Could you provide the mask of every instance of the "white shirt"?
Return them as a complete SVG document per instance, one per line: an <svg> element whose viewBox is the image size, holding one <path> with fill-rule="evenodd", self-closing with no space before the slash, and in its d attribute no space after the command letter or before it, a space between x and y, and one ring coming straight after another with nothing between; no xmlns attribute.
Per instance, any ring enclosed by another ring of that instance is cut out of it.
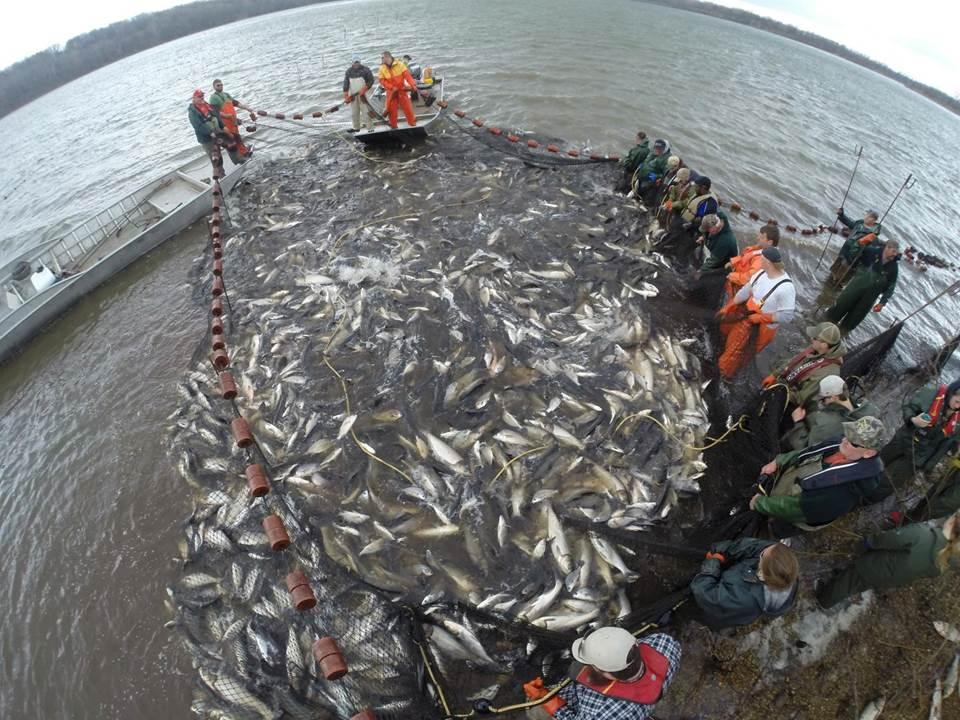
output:
<svg viewBox="0 0 960 720"><path fill-rule="evenodd" d="M775 317L774 325L792 320L795 313L796 293L793 281L783 282L790 279L786 272L775 278L770 278L764 270L759 270L753 275L748 283L739 290L734 299L737 304L745 303L750 296L758 305L771 289L779 284L762 305L762 311Z"/></svg>

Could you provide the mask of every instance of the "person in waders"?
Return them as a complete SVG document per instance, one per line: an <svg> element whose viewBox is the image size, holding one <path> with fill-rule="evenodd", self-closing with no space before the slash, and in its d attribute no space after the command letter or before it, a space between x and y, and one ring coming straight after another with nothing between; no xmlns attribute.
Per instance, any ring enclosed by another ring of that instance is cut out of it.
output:
<svg viewBox="0 0 960 720"><path fill-rule="evenodd" d="M784 538L808 531L821 529L860 506L881 500L878 492L883 465L878 455L883 443L884 425L877 417L867 416L856 421L843 424L844 439L778 455L761 469L761 474L775 480L769 495L758 493L750 499L750 509L770 518L769 527L775 537Z"/></svg>
<svg viewBox="0 0 960 720"><path fill-rule="evenodd" d="M670 158L669 149L669 143L663 139L657 139L654 143L652 152L646 156L634 172L632 184L632 191L635 197L648 204L655 195L667 170L667 164Z"/></svg>
<svg viewBox="0 0 960 720"><path fill-rule="evenodd" d="M885 466L882 488L886 495L903 490L919 473L930 473L946 455L960 443L960 379L948 385L942 384L922 389L902 406L903 424L881 453Z"/></svg>
<svg viewBox="0 0 960 720"><path fill-rule="evenodd" d="M798 585L799 565L796 556L789 547L779 542L749 538L713 543L691 585L692 597L700 611L700 618L712 631L749 625L761 618L779 617L787 613L795 603Z"/></svg>
<svg viewBox="0 0 960 720"><path fill-rule="evenodd" d="M877 239L882 229L879 223L879 214L874 210L868 210L865 214L863 220L854 221L844 213L844 208L840 207L837 212L838 220L849 229L849 233L835 260L830 269L829 282L834 288L842 288L851 277L855 266L871 261L875 255L880 253Z"/></svg>
<svg viewBox="0 0 960 720"><path fill-rule="evenodd" d="M386 92L385 111L388 115L389 123L392 128L398 128L398 109L402 109L409 127L416 127L416 120L409 93L405 91L406 87L413 91L418 91L417 84L404 63L399 60L395 60L389 51L383 51L381 58L382 62L378 75L379 82Z"/></svg>
<svg viewBox="0 0 960 720"><path fill-rule="evenodd" d="M760 229L755 240L755 244L744 249L742 253L732 258L727 264L728 274L726 280L726 297L731 300L736 294L762 267L762 251L769 247L778 247L780 238L779 228L775 225L767 224Z"/></svg>
<svg viewBox="0 0 960 720"><path fill-rule="evenodd" d="M865 550L852 564L835 575L815 591L817 602L823 608L833 607L849 597L869 589L886 589L906 586L921 578L937 577L951 569L960 568L960 512L949 517L942 527L932 524L922 523L884 532L865 540Z"/></svg>
<svg viewBox="0 0 960 720"><path fill-rule="evenodd" d="M638 131L635 145L618 161L618 165L622 170L623 174L617 184L616 189L619 192L626 193L631 191L633 174L636 170L649 154L649 141L645 132Z"/></svg>
<svg viewBox="0 0 960 720"><path fill-rule="evenodd" d="M788 405L794 407L803 407L809 410L815 407L820 381L826 376L836 374L842 365L844 348L840 329L832 323L825 322L817 325L807 327L806 332L811 341L810 345L764 378L762 387L767 388L777 384L785 384L789 393Z"/></svg>
<svg viewBox="0 0 960 720"><path fill-rule="evenodd" d="M216 78L213 82L214 93L210 97L209 104L216 114L226 135L226 147L232 162L236 165L246 162L252 151L243 142L239 130L239 122L237 116L237 107L252 113L253 111L225 92L222 80Z"/></svg>
<svg viewBox="0 0 960 720"><path fill-rule="evenodd" d="M366 66L362 64L360 56L356 55L352 57L352 63L346 71L342 87L344 102L352 106L352 132L360 131L362 119L368 131L372 131L374 127L374 114L367 103L366 94L373 87L374 81L372 71Z"/></svg>
<svg viewBox="0 0 960 720"><path fill-rule="evenodd" d="M192 101L188 108L188 117L193 128L198 142L212 161L212 154L215 146L223 131L214 109L204 100L204 92L200 89L196 89L193 94Z"/></svg>
<svg viewBox="0 0 960 720"><path fill-rule="evenodd" d="M790 321L794 316L796 300L796 290L791 279L784 270L783 259L778 247L768 247L761 252L761 267L726 305L718 312L720 333L725 337L724 349L717 362L723 379L730 380L773 340L781 324Z"/></svg>
<svg viewBox="0 0 960 720"><path fill-rule="evenodd" d="M864 265L859 268L851 281L826 313L827 318L838 325L846 335L857 327L872 310L877 313L881 312L892 296L897 284L900 258L899 245L895 240L888 240L883 246L882 252L868 265Z"/></svg>
<svg viewBox="0 0 960 720"><path fill-rule="evenodd" d="M600 627L572 644L571 653L575 661L571 666L569 675L573 681L548 700L528 710L526 715L532 720L645 720L651 717L655 706L672 682L678 670L681 657L681 645L666 633L657 633L638 639L622 627ZM525 695L535 701L550 693L541 676L523 685Z"/></svg>

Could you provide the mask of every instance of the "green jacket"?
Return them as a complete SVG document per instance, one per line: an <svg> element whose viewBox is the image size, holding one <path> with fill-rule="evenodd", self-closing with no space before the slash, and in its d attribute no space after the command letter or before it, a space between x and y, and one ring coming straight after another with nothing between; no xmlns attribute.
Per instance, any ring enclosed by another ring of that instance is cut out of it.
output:
<svg viewBox="0 0 960 720"><path fill-rule="evenodd" d="M696 188L691 181L681 192L680 184L674 183L669 186L665 200L671 201L673 211L679 213L697 194Z"/></svg>
<svg viewBox="0 0 960 720"><path fill-rule="evenodd" d="M627 155L619 161L627 172L633 173L645 160L649 154L649 140L646 138L643 142L636 145L628 151Z"/></svg>
<svg viewBox="0 0 960 720"><path fill-rule="evenodd" d="M839 439L843 437L842 423L849 422L868 416L880 417L878 409L869 402L864 402L850 411L842 405L834 403L826 405L817 402L816 409L810 410L802 421L794 426L785 438L786 444L794 450L800 450L807 447L820 444L829 440Z"/></svg>
<svg viewBox="0 0 960 720"><path fill-rule="evenodd" d="M858 560L858 564L869 562L873 554L885 553L884 570L890 581L889 586L902 586L920 578L940 576L941 572L937 564L937 554L948 544L941 529L927 524L912 524L903 527L878 534L867 540L868 551ZM889 563L890 557L889 553L901 554L893 564Z"/></svg>
<svg viewBox="0 0 960 720"><path fill-rule="evenodd" d="M193 103L190 103L188 110L188 117L196 135L197 141L202 144L212 142L215 138L215 133L221 129L220 122L212 110L210 116L204 116L196 107Z"/></svg>
<svg viewBox="0 0 960 720"><path fill-rule="evenodd" d="M650 175L654 175L655 179L660 178L664 175L669 157L669 152L666 150L659 155L651 151L640 164L635 172L636 177L640 182L649 181Z"/></svg>
<svg viewBox="0 0 960 720"><path fill-rule="evenodd" d="M839 450L839 440L776 456L778 471L776 484L770 495L759 498L754 508L757 512L800 526L814 526L825 525L863 505L880 499L880 479L884 463L877 457L828 465L825 460Z"/></svg>
<svg viewBox="0 0 960 720"><path fill-rule="evenodd" d="M843 361L844 346L842 342L834 348L830 348L824 356L810 356L801 360L791 369L791 364L798 360L802 353L794 356L778 366L772 373L778 382L786 382L790 389L790 400L799 407L805 407L808 411L814 409L815 403L818 398L820 381L825 377L838 374ZM832 362L822 365L818 364L821 358L829 358ZM788 381L786 377L792 373L798 376L796 380ZM804 368L810 365L817 365L814 369L804 372Z"/></svg>
<svg viewBox="0 0 960 720"><path fill-rule="evenodd" d="M911 422L911 418L928 411L938 391L938 386L929 386L916 393L902 408L903 424L889 444L890 450L884 449L885 454L894 451L907 454L912 453L912 463L916 469L928 472L934 468L956 442L960 441L960 423L957 424L951 436L945 434L944 429L949 419L946 404L949 400L951 388L955 387L956 383L948 387L945 405L935 426L923 429L916 428Z"/></svg>
<svg viewBox="0 0 960 720"><path fill-rule="evenodd" d="M854 221L845 214L841 213L838 218L850 231L839 253L849 265L855 259L861 256L860 252L861 248L858 241L867 234L874 233L879 236L883 227L879 223L872 227L867 227L862 220ZM878 240L871 244L878 244ZM868 254L865 249L863 255Z"/></svg>
<svg viewBox="0 0 960 720"><path fill-rule="evenodd" d="M709 252L701 266L701 271L722 271L729 260L739 254L736 238L729 224L728 218L721 210L716 213L723 223L723 229L714 235L708 236L705 242L705 247Z"/></svg>
<svg viewBox="0 0 960 720"><path fill-rule="evenodd" d="M713 629L748 625L762 617L775 617L787 613L795 601L797 588L796 584L789 591L779 592L771 591L757 576L760 553L774 542L749 538L742 538L737 540L714 543L710 549L726 556L727 564L724 568L717 559L707 559L702 563L700 571L691 583L692 596L701 610L706 624Z"/></svg>
<svg viewBox="0 0 960 720"><path fill-rule="evenodd" d="M875 298L879 296L879 303L885 305L893 294L897 284L899 268L899 255L887 262L883 262L882 256L878 255L869 265L863 266L858 270L849 284L844 290L844 294L869 295Z"/></svg>

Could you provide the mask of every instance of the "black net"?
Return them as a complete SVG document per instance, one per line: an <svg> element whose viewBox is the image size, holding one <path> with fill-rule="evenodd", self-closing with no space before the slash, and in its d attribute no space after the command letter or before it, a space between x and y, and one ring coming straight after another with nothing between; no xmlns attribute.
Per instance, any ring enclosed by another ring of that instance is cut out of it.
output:
<svg viewBox="0 0 960 720"><path fill-rule="evenodd" d="M882 362L894 345L904 325L903 320L896 323L888 329L871 339L846 352L840 373L847 381L851 389L862 388L868 385L872 374L879 368Z"/></svg>

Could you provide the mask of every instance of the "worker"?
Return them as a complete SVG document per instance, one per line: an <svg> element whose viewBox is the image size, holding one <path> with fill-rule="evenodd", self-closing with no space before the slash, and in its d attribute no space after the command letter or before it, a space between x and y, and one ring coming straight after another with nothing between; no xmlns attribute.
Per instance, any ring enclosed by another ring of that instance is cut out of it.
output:
<svg viewBox="0 0 960 720"><path fill-rule="evenodd" d="M763 379L763 385L766 389L776 383L781 383L787 386L789 394L788 405L810 409L815 406L820 382L826 375L836 374L843 362L843 351L842 334L837 326L827 321L814 326L807 326L806 331L811 344Z"/></svg>
<svg viewBox="0 0 960 720"><path fill-rule="evenodd" d="M742 253L734 257L727 263L726 294L728 298L733 298L738 291L761 269L761 252L768 247L778 247L780 238L779 228L775 225L768 224L759 229L754 245L746 247Z"/></svg>
<svg viewBox="0 0 960 720"><path fill-rule="evenodd" d="M704 248L704 258L700 268L701 272L718 273L726 273L725 267L730 260L738 254L737 240L729 224L728 218L721 210L716 213L704 216L700 225L701 236L695 241Z"/></svg>
<svg viewBox="0 0 960 720"><path fill-rule="evenodd" d="M366 94L373 87L374 81L372 71L362 63L359 55L354 55L351 64L346 71L342 87L345 103L352 105L352 132L356 133L361 129L361 119L369 132L374 128L374 114L369 105Z"/></svg>
<svg viewBox="0 0 960 720"><path fill-rule="evenodd" d="M551 717L557 720L644 720L650 718L655 706L674 679L681 659L681 645L667 633L656 633L639 639L623 628L607 626L601 627L574 641L571 650L574 660L569 673L573 680L550 699L528 712L528 717L537 720L547 720ZM524 684L524 691L529 699L536 700L549 694L542 677Z"/></svg>
<svg viewBox="0 0 960 720"><path fill-rule="evenodd" d="M741 538L736 540L717 542L712 545L691 585L692 596L700 610L701 618L712 630L749 625L761 617L779 617L789 611L795 603L798 584L799 566L795 554L784 544L774 541L749 538Z"/></svg>
<svg viewBox="0 0 960 720"><path fill-rule="evenodd" d="M210 96L209 104L217 116L226 135L226 147L232 162L236 165L246 162L252 150L244 144L241 137L237 115L237 107L253 113L251 109L232 97L229 93L225 92L222 80L216 78L213 82L214 93Z"/></svg>
<svg viewBox="0 0 960 720"><path fill-rule="evenodd" d="M724 349L717 362L723 379L730 380L754 357L772 342L781 324L790 321L795 314L796 294L793 282L784 270L783 258L779 249L771 246L764 249L761 254L761 267L726 305L717 313L720 320L720 330L725 339Z"/></svg>
<svg viewBox="0 0 960 720"><path fill-rule="evenodd" d="M422 76L422 69L419 63L414 62L409 54L402 55L402 61L407 67L412 77L419 82Z"/></svg>
<svg viewBox="0 0 960 720"><path fill-rule="evenodd" d="M847 216L842 207L837 209L837 217L849 230L847 237L830 269L830 283L837 288L841 288L852 275L854 265L861 264L861 260L872 260L874 254L878 254L875 249L866 250L876 241L881 231L878 212L869 209L865 214L863 220L855 221Z"/></svg>
<svg viewBox="0 0 960 720"><path fill-rule="evenodd" d="M666 171L669 158L669 143L663 139L656 139L653 145L652 151L638 166L634 173L632 187L635 196L643 201L647 202L656 192Z"/></svg>
<svg viewBox="0 0 960 720"><path fill-rule="evenodd" d="M841 438L843 434L842 424L868 415L875 416L879 414L877 409L871 402L863 401L858 405L853 402L846 384L841 376L833 374L820 379L817 404L809 411L802 407L795 408L791 414L795 425L784 437L781 444L793 450L799 450L828 441Z"/></svg>
<svg viewBox="0 0 960 720"><path fill-rule="evenodd" d="M882 499L878 492L883 465L878 455L883 443L884 426L877 417L867 416L853 422L843 423L843 438L800 450L780 454L761 468L762 475L774 479L774 485L768 495L757 493L750 500L750 509L770 518L770 528L775 537L788 537L804 530L820 529L864 504Z"/></svg>
<svg viewBox="0 0 960 720"><path fill-rule="evenodd" d="M696 194L681 211L681 216L684 222L684 227L692 233L696 233L705 215L716 214L718 207L718 199L711 189L712 185L711 179L705 176L701 176L695 179Z"/></svg>
<svg viewBox="0 0 960 720"><path fill-rule="evenodd" d="M816 599L822 608L833 607L849 597L869 589L882 589L902 587L922 578L937 577L951 569L960 566L960 513L955 513L940 527L935 524L921 523L887 531L866 539L864 552L848 567L838 573L816 590Z"/></svg>
<svg viewBox="0 0 960 720"><path fill-rule="evenodd" d="M204 99L204 92L200 89L196 89L193 94L192 101L188 108L188 117L195 132L196 138L212 161L214 149L218 140L223 134L223 129L213 109Z"/></svg>
<svg viewBox="0 0 960 720"><path fill-rule="evenodd" d="M402 108L409 127L416 127L416 120L409 94L404 91L406 86L412 91L417 91L417 84L404 63L399 60L395 60L390 52L384 51L381 57L382 63L379 69L379 82L386 92L386 99L385 110L389 117L389 123L392 128L398 128L398 108Z"/></svg>
<svg viewBox="0 0 960 720"><path fill-rule="evenodd" d="M655 200L654 204L659 207L666 195L668 189L674 180L681 166L681 159L676 155L670 155L667 160L665 172L657 186L657 190L655 194Z"/></svg>
<svg viewBox="0 0 960 720"><path fill-rule="evenodd" d="M670 229L674 219L678 217L680 212L695 195L696 191L690 180L690 168L682 167L677 170L673 179L667 187L665 197L658 210L658 220L663 231Z"/></svg>
<svg viewBox="0 0 960 720"><path fill-rule="evenodd" d="M948 385L941 384L924 388L915 394L901 407L904 423L880 454L886 466L882 486L885 494L892 494L906 488L919 472L930 473L937 465L960 441L960 379Z"/></svg>
<svg viewBox="0 0 960 720"><path fill-rule="evenodd" d="M852 280L841 293L833 305L826 311L826 317L838 325L846 335L857 327L871 310L877 313L881 312L893 294L897 284L900 258L899 245L895 239L886 241L880 254L868 265L859 266Z"/></svg>
<svg viewBox="0 0 960 720"><path fill-rule="evenodd" d="M633 174L640 165L646 158L649 153L649 141L645 132L638 131L636 137L636 144L618 161L618 165L622 170L623 174L617 185L617 191L626 193L631 191Z"/></svg>

